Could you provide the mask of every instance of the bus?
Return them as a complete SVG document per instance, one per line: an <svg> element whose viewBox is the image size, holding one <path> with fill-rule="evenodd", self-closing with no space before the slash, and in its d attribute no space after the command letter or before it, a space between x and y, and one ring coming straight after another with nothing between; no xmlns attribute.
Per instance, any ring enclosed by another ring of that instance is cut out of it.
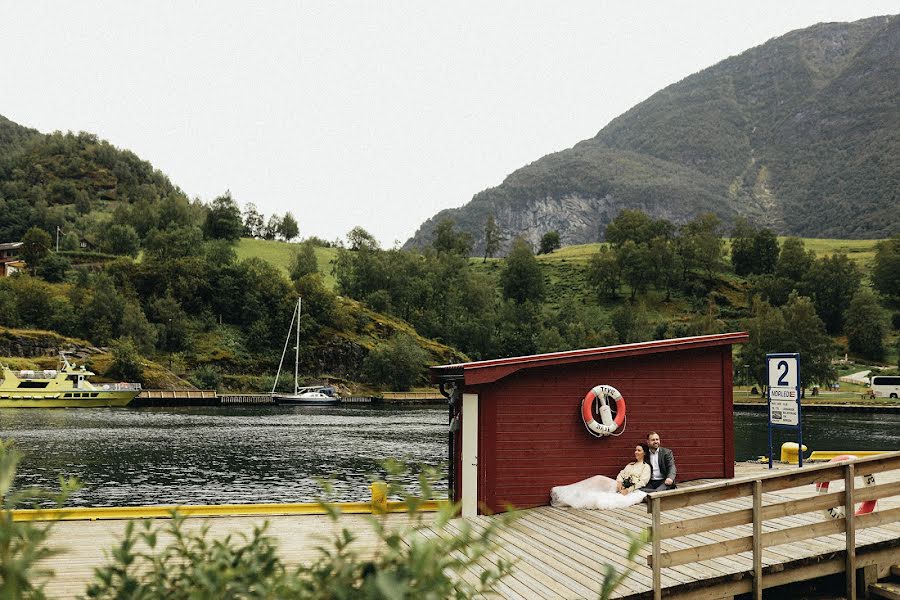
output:
<svg viewBox="0 0 900 600"><path fill-rule="evenodd" d="M891 398L895 399L900 397L900 376L872 376L870 382L870 389L873 396L883 398Z"/></svg>

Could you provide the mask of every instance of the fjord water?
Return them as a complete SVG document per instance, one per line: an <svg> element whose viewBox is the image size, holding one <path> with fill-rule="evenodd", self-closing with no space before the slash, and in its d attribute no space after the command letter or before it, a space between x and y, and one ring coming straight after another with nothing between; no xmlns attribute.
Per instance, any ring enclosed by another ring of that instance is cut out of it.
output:
<svg viewBox="0 0 900 600"><path fill-rule="evenodd" d="M333 481L333 501L368 500L371 475L381 475L380 461L389 458L446 469L447 445L447 405L412 406L350 405L331 407L291 407L92 409L34 409L8 410L0 412L0 439L12 438L25 456L20 466L15 487L39 486L57 488L59 474L76 475L85 486L66 503L71 506L122 506L162 504L203 504L312 502L323 496L319 477ZM437 496L446 496L446 477L435 489ZM404 477L412 492L417 489L414 473Z"/></svg>
<svg viewBox="0 0 900 600"><path fill-rule="evenodd" d="M0 439L13 438L25 455L16 482L17 489L33 485L55 488L60 474L76 475L85 485L67 504L73 506L122 506L164 504L212 504L316 501L323 494L317 478L331 478L336 501L368 501L371 477L381 475L380 460L391 458L438 467L444 475L435 490L438 496L446 496L447 434L447 407L443 404L425 405L348 405L329 407L282 407L95 409L29 409L0 411ZM807 412L804 416L804 442L813 450L900 450L900 414L880 414L861 412ZM735 460L746 461L767 452L765 412L740 410L735 411ZM795 438L783 431L776 436L776 446ZM403 479L411 491L417 490L413 473ZM644 432L628 431L639 438Z"/></svg>

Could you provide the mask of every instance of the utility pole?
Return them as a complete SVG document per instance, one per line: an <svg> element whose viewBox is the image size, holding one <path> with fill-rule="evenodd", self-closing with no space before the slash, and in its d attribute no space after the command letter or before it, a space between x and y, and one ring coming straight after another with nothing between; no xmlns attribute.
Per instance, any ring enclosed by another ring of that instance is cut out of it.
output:
<svg viewBox="0 0 900 600"><path fill-rule="evenodd" d="M59 240L60 228L57 224L56 229L56 251L58 254L59 250Z"/></svg>

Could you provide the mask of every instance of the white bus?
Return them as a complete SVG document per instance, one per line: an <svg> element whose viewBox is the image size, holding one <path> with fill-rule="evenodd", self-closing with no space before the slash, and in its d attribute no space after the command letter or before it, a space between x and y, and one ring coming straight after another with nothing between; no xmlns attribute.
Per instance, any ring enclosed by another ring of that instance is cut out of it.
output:
<svg viewBox="0 0 900 600"><path fill-rule="evenodd" d="M900 397L900 376L872 376L870 382L870 390L874 397L889 398L896 398Z"/></svg>

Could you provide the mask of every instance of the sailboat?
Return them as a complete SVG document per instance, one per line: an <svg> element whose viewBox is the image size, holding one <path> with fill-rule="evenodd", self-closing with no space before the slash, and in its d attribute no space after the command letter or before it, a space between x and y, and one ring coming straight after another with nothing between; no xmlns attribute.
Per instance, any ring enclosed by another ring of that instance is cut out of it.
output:
<svg viewBox="0 0 900 600"><path fill-rule="evenodd" d="M298 301L292 317L279 366L271 394L275 403L279 405L293 405L297 404L316 405L330 405L339 403L341 398L325 392L333 392L333 388L322 386L299 387L298 382L299 356L300 316L302 305L302 297L298 297ZM294 380L294 389L293 394L276 392L281 370L294 327L296 321Z"/></svg>

